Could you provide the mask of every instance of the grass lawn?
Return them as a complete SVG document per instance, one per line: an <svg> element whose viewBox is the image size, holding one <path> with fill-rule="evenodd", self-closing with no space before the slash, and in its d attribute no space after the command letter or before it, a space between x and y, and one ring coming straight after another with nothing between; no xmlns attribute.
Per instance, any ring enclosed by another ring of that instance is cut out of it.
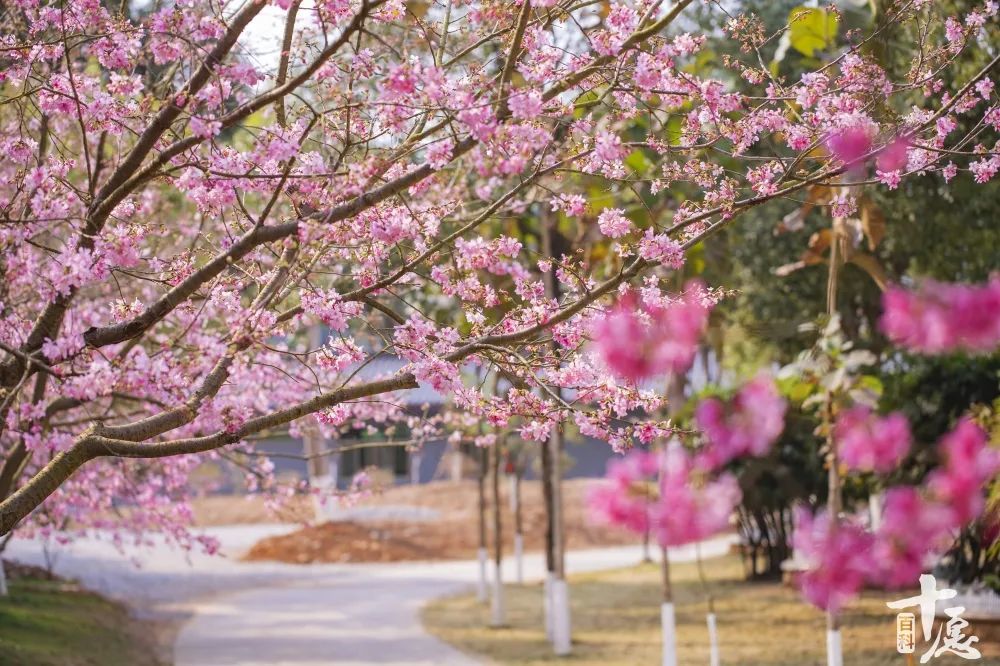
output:
<svg viewBox="0 0 1000 666"><path fill-rule="evenodd" d="M508 628L488 629L489 610L470 594L433 601L423 612L423 621L431 633L467 652L490 657L495 663L524 665L556 662L583 665L637 665L658 664L661 658L659 621L659 567L651 564L628 569L575 576L570 581L574 646L573 656L561 660L553 656L543 634L540 584L506 587ZM715 594L722 663L727 664L782 666L825 665L825 616L801 601L795 589L775 583L745 583L740 562L735 556L705 561L705 573ZM884 602L910 595L906 592L887 592L872 590L844 612L844 664L870 666L906 666L907 660L895 652L895 612L885 607ZM681 664L708 664L705 596L693 563L672 566L677 610L679 659ZM965 635L979 635L983 660L967 661L952 655L943 655L929 664L1000 664L1000 625L972 621ZM919 643L914 665L928 645Z"/></svg>
<svg viewBox="0 0 1000 666"><path fill-rule="evenodd" d="M146 626L131 618L123 607L92 593L81 591L70 583L27 578L11 581L9 597L0 597L0 666L155 666L160 663L153 647L153 636Z"/></svg>

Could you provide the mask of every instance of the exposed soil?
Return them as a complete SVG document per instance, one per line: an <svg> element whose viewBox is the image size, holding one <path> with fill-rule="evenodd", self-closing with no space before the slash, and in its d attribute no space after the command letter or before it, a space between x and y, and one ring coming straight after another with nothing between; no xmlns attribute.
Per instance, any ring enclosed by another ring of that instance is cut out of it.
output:
<svg viewBox="0 0 1000 666"><path fill-rule="evenodd" d="M201 527L246 524L273 523L305 523L313 518L315 510L313 498L300 496L289 498L279 510L275 511L268 507L262 497L255 495L211 495L194 499L191 503L195 525Z"/></svg>
<svg viewBox="0 0 1000 666"><path fill-rule="evenodd" d="M274 560L291 563L420 561L474 558L479 545L477 483L467 482L445 482L392 488L363 501L368 505L413 506L432 509L438 513L439 519L420 523L391 521L353 522L329 522L303 528L289 534L264 539L255 544L245 556L246 560ZM615 529L593 524L588 518L585 505L586 491L596 480L580 479L563 483L565 534L567 548L584 548L637 543L635 536ZM540 482L523 482L522 487L522 512L525 549L537 551L543 549L545 524ZM508 555L513 549L513 518L508 495L509 485L503 482L500 504L504 550ZM487 547L492 549L492 501L488 487L487 504Z"/></svg>

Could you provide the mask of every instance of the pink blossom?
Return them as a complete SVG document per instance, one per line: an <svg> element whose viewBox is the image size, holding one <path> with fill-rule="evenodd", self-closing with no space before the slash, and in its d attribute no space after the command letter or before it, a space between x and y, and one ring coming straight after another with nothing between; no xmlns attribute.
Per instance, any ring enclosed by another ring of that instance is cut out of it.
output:
<svg viewBox="0 0 1000 666"><path fill-rule="evenodd" d="M759 456L766 455L783 430L786 402L780 395L772 379L763 373L748 382L727 404L716 398L705 399L696 407L695 418L698 427L705 435L708 443L699 460L699 464L711 468L718 467L737 457L746 455Z"/></svg>
<svg viewBox="0 0 1000 666"><path fill-rule="evenodd" d="M901 182L902 175L899 170L887 171L878 170L877 173L878 180L888 187L889 190L896 190Z"/></svg>
<svg viewBox="0 0 1000 666"><path fill-rule="evenodd" d="M544 420L533 420L519 428L519 433L522 438L528 441L544 442L548 440L553 427L551 422Z"/></svg>
<svg viewBox="0 0 1000 666"><path fill-rule="evenodd" d="M926 280L913 292L896 286L887 290L883 297L883 315L880 322L882 330L894 343L918 352L936 354L960 349L975 352L987 352L995 349L1000 342L1000 276L996 276L983 285L948 284Z"/></svg>
<svg viewBox="0 0 1000 666"><path fill-rule="evenodd" d="M428 147L426 154L427 163L431 168L440 169L447 165L451 161L454 143L450 140L436 142Z"/></svg>
<svg viewBox="0 0 1000 666"><path fill-rule="evenodd" d="M741 499L741 492L735 477L727 473L713 479L705 479L696 476L695 468L689 455L679 446L671 446L664 457L661 467L659 485L659 501L653 506L651 532L661 546L675 546L702 540L724 530L728 525L734 509Z"/></svg>
<svg viewBox="0 0 1000 666"><path fill-rule="evenodd" d="M850 469L857 471L873 471L886 474L895 468L910 449L911 439L909 424L905 416L898 411L883 417L877 417L866 407L859 405L843 411L838 415L835 427L835 434L839 459Z"/></svg>
<svg viewBox="0 0 1000 666"><path fill-rule="evenodd" d="M616 525L637 533L650 532L661 546L674 546L704 539L726 528L741 494L735 478L728 474L715 479L704 478L697 473L688 454L680 446L672 446L666 453L658 454L634 451L622 460L613 460L610 464L605 483L591 491L588 500L592 516L604 522Z"/></svg>
<svg viewBox="0 0 1000 666"><path fill-rule="evenodd" d="M304 292L301 297L302 305L304 311L317 317L335 331L341 331L346 329L350 318L361 312L361 307L359 303L351 302L344 302L341 295L332 290L327 292Z"/></svg>
<svg viewBox="0 0 1000 666"><path fill-rule="evenodd" d="M961 527L979 516L984 506L983 485L993 479L1000 469L1000 452L988 446L986 433L970 419L964 417L954 429L943 437L939 445L944 464L932 472L928 479L928 485L934 498L949 509L954 527Z"/></svg>
<svg viewBox="0 0 1000 666"><path fill-rule="evenodd" d="M613 208L603 210L598 219L598 224L602 233L612 238L618 238L628 233L631 227L631 221L626 217L621 209Z"/></svg>
<svg viewBox="0 0 1000 666"><path fill-rule="evenodd" d="M878 169L885 172L898 171L906 168L908 159L907 152L910 146L910 142L908 138L904 137L900 137L891 141L881 150L876 158L876 164Z"/></svg>
<svg viewBox="0 0 1000 666"><path fill-rule="evenodd" d="M623 458L609 461L606 482L592 489L587 499L592 517L602 522L619 526L637 533L643 533L650 529L651 521L651 513L659 494L656 485L656 478L659 471L659 458L655 454L635 449Z"/></svg>
<svg viewBox="0 0 1000 666"><path fill-rule="evenodd" d="M645 233L640 243L639 254L644 260L655 262L674 269L680 269L684 264L684 252L682 246L665 234L654 234L653 229L649 228Z"/></svg>
<svg viewBox="0 0 1000 666"><path fill-rule="evenodd" d="M615 162L625 157L628 152L622 144L621 138L616 134L606 131L600 131L597 136L594 142L594 154L597 159L602 162Z"/></svg>
<svg viewBox="0 0 1000 666"><path fill-rule="evenodd" d="M871 131L866 127L854 125L841 128L832 132L827 138L826 145L831 153L848 167L854 166L864 158L871 150L873 137Z"/></svg>
<svg viewBox="0 0 1000 666"><path fill-rule="evenodd" d="M839 612L845 604L858 594L871 570L872 537L859 526L851 522L833 520L825 509L814 516L807 508L799 507L795 510L794 531L792 541L797 557L801 558L806 568L798 577L799 587L806 600L820 608L835 613Z"/></svg>
<svg viewBox="0 0 1000 666"><path fill-rule="evenodd" d="M221 129L221 122L214 120L207 120L197 117L191 117L189 127L194 135L203 138L210 138L218 134Z"/></svg>
<svg viewBox="0 0 1000 666"><path fill-rule="evenodd" d="M869 576L873 581L889 587L899 587L913 584L925 570L926 559L931 554L946 547L951 541L950 531L951 523L949 512L942 505L926 500L915 488L908 486L890 488L885 494L882 520L873 540L872 557L875 568Z"/></svg>
<svg viewBox="0 0 1000 666"><path fill-rule="evenodd" d="M552 210L557 211L561 211L568 216L574 216L578 217L586 214L587 200L583 196L574 194L560 194L551 201Z"/></svg>
<svg viewBox="0 0 1000 666"><path fill-rule="evenodd" d="M970 163L969 167L974 177L975 182L981 184L988 182L1000 171L1000 157L995 155L989 158L986 158Z"/></svg>
<svg viewBox="0 0 1000 666"><path fill-rule="evenodd" d="M543 105L542 96L540 92L536 90L530 91L519 91L511 96L508 102L508 106L514 118L530 120L538 117L542 112Z"/></svg>
<svg viewBox="0 0 1000 666"><path fill-rule="evenodd" d="M617 375L628 381L636 382L669 372L685 372L692 363L700 336L707 322L709 309L690 288L681 298L664 306L638 303L635 294L628 294L607 314L596 322L592 330L595 346L605 365Z"/></svg>

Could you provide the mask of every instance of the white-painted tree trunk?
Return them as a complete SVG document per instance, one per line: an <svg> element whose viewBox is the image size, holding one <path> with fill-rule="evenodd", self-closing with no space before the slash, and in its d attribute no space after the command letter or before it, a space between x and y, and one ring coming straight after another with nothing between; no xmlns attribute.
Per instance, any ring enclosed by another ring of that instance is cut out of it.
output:
<svg viewBox="0 0 1000 666"><path fill-rule="evenodd" d="M523 553L524 547L522 534L515 534L514 541L514 548L516 571L516 580L518 584L523 584L524 580L523 563Z"/></svg>
<svg viewBox="0 0 1000 666"><path fill-rule="evenodd" d="M553 643L554 653L558 656L564 656L571 653L571 632L568 585L564 579L554 579L551 586L553 625Z"/></svg>
<svg viewBox="0 0 1000 666"><path fill-rule="evenodd" d="M716 615L713 613L707 613L707 623L710 646L710 666L720 666L720 656L717 630Z"/></svg>
<svg viewBox="0 0 1000 666"><path fill-rule="evenodd" d="M547 574L543 584L543 612L546 637L549 642L554 641L553 628L553 615L552 592L554 574L550 570Z"/></svg>
<svg viewBox="0 0 1000 666"><path fill-rule="evenodd" d="M410 454L410 482L412 485L416 485L420 483L420 471L422 459L422 453L417 451Z"/></svg>
<svg viewBox="0 0 1000 666"><path fill-rule="evenodd" d="M501 627L505 625L504 612L503 583L502 580L502 567L495 564L491 605L491 627Z"/></svg>
<svg viewBox="0 0 1000 666"><path fill-rule="evenodd" d="M669 602L665 602L661 604L661 624L663 645L662 656L662 666L678 666L676 642L676 624L674 604Z"/></svg>
<svg viewBox="0 0 1000 666"><path fill-rule="evenodd" d="M8 591L6 575L3 561L4 560L0 559L0 597L8 596Z"/></svg>
<svg viewBox="0 0 1000 666"><path fill-rule="evenodd" d="M477 597L480 602L486 602L488 598L487 567L488 553L486 548L479 548L477 552L479 568L479 573L477 593Z"/></svg>
<svg viewBox="0 0 1000 666"><path fill-rule="evenodd" d="M882 500L883 498L881 493L872 493L869 497L869 516L871 529L874 531L880 528L882 521Z"/></svg>
<svg viewBox="0 0 1000 666"><path fill-rule="evenodd" d="M841 633L839 629L827 630L827 662L828 666L843 666Z"/></svg>

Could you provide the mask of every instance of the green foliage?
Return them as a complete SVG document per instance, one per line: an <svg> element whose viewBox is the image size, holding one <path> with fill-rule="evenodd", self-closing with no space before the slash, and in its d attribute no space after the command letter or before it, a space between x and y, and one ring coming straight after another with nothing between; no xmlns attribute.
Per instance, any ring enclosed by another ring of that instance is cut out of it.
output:
<svg viewBox="0 0 1000 666"><path fill-rule="evenodd" d="M934 460L934 445L966 413L975 406L991 406L1000 396L1000 352L991 356L968 356L959 354L940 357L925 357L900 354L892 358L883 371L884 392L880 404L883 411L901 410L910 422L916 445L914 461L918 464L900 472L904 481L915 481Z"/></svg>
<svg viewBox="0 0 1000 666"><path fill-rule="evenodd" d="M840 20L838 15L825 9L817 8L798 7L792 11L789 17L790 46L800 53L808 57L814 57L818 51L830 50L834 45L838 32Z"/></svg>

